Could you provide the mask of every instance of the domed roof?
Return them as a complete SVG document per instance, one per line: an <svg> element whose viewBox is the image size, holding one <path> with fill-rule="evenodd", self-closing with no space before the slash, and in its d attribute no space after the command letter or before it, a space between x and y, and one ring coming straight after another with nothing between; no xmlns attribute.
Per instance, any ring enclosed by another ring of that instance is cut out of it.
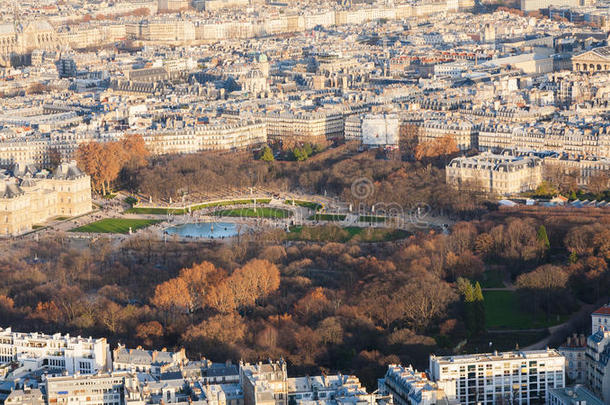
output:
<svg viewBox="0 0 610 405"><path fill-rule="evenodd" d="M246 75L246 77L250 79L257 78L264 78L264 76L261 70L257 69L251 69Z"/></svg>
<svg viewBox="0 0 610 405"><path fill-rule="evenodd" d="M36 182L31 176L27 175L21 181L19 185L21 186L19 187L27 187L32 188L30 187L35 187L37 183Z"/></svg>
<svg viewBox="0 0 610 405"><path fill-rule="evenodd" d="M63 163L58 166L52 174L52 178L57 179L70 179L68 180L79 178L85 175L77 166L75 162L71 162L69 163Z"/></svg>

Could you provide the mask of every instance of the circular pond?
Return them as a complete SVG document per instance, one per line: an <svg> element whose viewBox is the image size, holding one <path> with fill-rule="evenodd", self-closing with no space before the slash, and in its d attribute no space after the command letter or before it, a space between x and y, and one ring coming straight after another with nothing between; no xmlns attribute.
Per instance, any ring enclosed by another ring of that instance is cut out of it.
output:
<svg viewBox="0 0 610 405"><path fill-rule="evenodd" d="M246 226L240 224L225 222L203 222L199 223L188 223L169 227L164 232L170 235L177 235L182 237L203 238L226 238L235 236L246 231Z"/></svg>

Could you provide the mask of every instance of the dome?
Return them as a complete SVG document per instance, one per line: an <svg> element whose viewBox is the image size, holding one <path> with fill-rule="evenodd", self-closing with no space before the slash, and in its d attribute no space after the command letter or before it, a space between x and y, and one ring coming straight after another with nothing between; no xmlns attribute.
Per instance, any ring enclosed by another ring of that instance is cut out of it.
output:
<svg viewBox="0 0 610 405"><path fill-rule="evenodd" d="M260 78L264 78L264 76L260 69L253 69L249 71L246 76L249 79Z"/></svg>

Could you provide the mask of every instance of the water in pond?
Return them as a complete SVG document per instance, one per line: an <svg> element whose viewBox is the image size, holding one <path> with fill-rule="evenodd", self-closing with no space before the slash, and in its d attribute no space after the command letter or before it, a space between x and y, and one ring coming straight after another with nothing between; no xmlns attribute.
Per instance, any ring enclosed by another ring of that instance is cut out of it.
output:
<svg viewBox="0 0 610 405"><path fill-rule="evenodd" d="M171 235L175 234L182 237L205 238L226 238L235 236L239 233L245 233L247 227L241 224L218 222L203 222L199 223L189 223L170 227L165 230L167 234Z"/></svg>

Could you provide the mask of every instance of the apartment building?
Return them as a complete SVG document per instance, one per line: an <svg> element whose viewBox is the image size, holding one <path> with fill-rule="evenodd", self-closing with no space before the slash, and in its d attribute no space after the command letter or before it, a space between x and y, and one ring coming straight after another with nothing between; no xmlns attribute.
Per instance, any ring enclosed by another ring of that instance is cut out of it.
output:
<svg viewBox="0 0 610 405"><path fill-rule="evenodd" d="M513 135L512 135L514 127L508 124L498 123L488 123L481 126L478 135L478 149L482 152L501 152L502 150L514 148Z"/></svg>
<svg viewBox="0 0 610 405"><path fill-rule="evenodd" d="M346 117L344 124L344 137L346 141L362 141L362 124L364 116L363 114L354 114Z"/></svg>
<svg viewBox="0 0 610 405"><path fill-rule="evenodd" d="M546 405L603 405L604 403L583 385L578 385L571 387L550 389L547 394Z"/></svg>
<svg viewBox="0 0 610 405"><path fill-rule="evenodd" d="M58 40L60 43L68 45L74 49L79 49L97 46L105 42L100 29L94 26L78 26L58 32Z"/></svg>
<svg viewBox="0 0 610 405"><path fill-rule="evenodd" d="M233 8L246 7L250 4L250 0L202 0L204 10L209 11L215 11L227 8Z"/></svg>
<svg viewBox="0 0 610 405"><path fill-rule="evenodd" d="M281 141L286 143L295 142L310 142L314 143L331 139L343 138L344 134L344 118L342 113L308 113L302 112L300 113L269 113L262 116L267 124L267 135L270 141Z"/></svg>
<svg viewBox="0 0 610 405"><path fill-rule="evenodd" d="M60 405L64 404L87 405L144 405L140 392L136 374L124 373L104 373L93 375L49 376L44 383L47 403Z"/></svg>
<svg viewBox="0 0 610 405"><path fill-rule="evenodd" d="M602 327L610 331L610 304L607 304L595 310L591 315L591 319L592 323L591 333L593 334L598 331Z"/></svg>
<svg viewBox="0 0 610 405"><path fill-rule="evenodd" d="M186 357L184 349L176 352L169 352L164 349L160 351L156 350L145 350L141 348L132 349L128 349L124 346L120 345L113 351L113 371L127 371L132 373L136 373L140 372L149 373L154 376L159 377L161 373L171 368L184 366L188 361Z"/></svg>
<svg viewBox="0 0 610 405"><path fill-rule="evenodd" d="M43 107L32 108L8 111L4 114L0 115L0 124L4 125L29 127L38 129L44 132L63 128L76 125L82 122L82 117L79 117L76 111L56 111L52 113L45 111Z"/></svg>
<svg viewBox="0 0 610 405"><path fill-rule="evenodd" d="M517 157L485 153L472 157L459 157L452 160L446 167L446 182L456 187L471 187L487 193L502 195L508 195L533 190L542 182L542 171L543 159L536 157Z"/></svg>
<svg viewBox="0 0 610 405"><path fill-rule="evenodd" d="M387 405L392 403L391 397L387 394L374 393L370 394L363 388L357 377L349 375L312 376L287 378L286 363L281 360L276 362L250 364L246 363L240 363L240 384L243 391L243 405L286 405L290 403L298 405L309 405L313 403L321 405Z"/></svg>
<svg viewBox="0 0 610 405"><path fill-rule="evenodd" d="M33 225L42 223L55 216L77 216L88 212L92 210L91 195L91 184L90 177L79 170L75 163L66 163L58 166L52 174L45 170L39 171L26 167L16 166L11 176L0 178L0 236L17 235L31 230Z"/></svg>
<svg viewBox="0 0 610 405"><path fill-rule="evenodd" d="M566 375L568 383L584 384L586 382L587 368L587 363L585 354L587 345L586 338L583 334L580 335L574 334L568 337L565 343L560 346L557 350L565 357L566 367Z"/></svg>
<svg viewBox="0 0 610 405"><path fill-rule="evenodd" d="M449 400L449 398L456 398L455 385L452 381L448 381L437 383L429 380L426 374L413 369L411 366L406 367L399 365L389 365L384 378L378 380L378 391L380 394L391 395L395 405L414 405L457 404L457 400Z"/></svg>
<svg viewBox="0 0 610 405"><path fill-rule="evenodd" d="M395 114L368 114L364 116L361 126L362 130L362 144L366 147L376 147L397 148L399 141L399 129L400 125L398 116Z"/></svg>
<svg viewBox="0 0 610 405"><path fill-rule="evenodd" d="M418 135L418 143L429 142L447 136L453 137L460 151L464 151L479 147L478 146L478 127L472 123L465 121L428 120L423 122Z"/></svg>
<svg viewBox="0 0 610 405"><path fill-rule="evenodd" d="M172 12L177 11L188 9L189 5L189 0L158 0L158 11L168 11Z"/></svg>
<svg viewBox="0 0 610 405"><path fill-rule="evenodd" d="M16 163L37 164L45 167L49 164L50 140L47 138L36 138L32 139L28 138L22 138L20 139L13 139L0 143L0 166L5 167L9 167Z"/></svg>
<svg viewBox="0 0 610 405"><path fill-rule="evenodd" d="M587 386L598 396L603 399L606 403L610 401L610 330L602 327L589 336L587 340L586 354L587 370Z"/></svg>
<svg viewBox="0 0 610 405"><path fill-rule="evenodd" d="M191 385L191 389L195 394L199 393L204 396L206 405L244 405L244 401L243 392L239 384L207 384L200 382Z"/></svg>
<svg viewBox="0 0 610 405"><path fill-rule="evenodd" d="M166 43L172 43L176 42L183 43L188 43L196 40L195 28L194 24L190 21L166 18L168 19L159 19L143 20L138 23L127 25L126 30L127 36L131 39L136 39L153 42Z"/></svg>
<svg viewBox="0 0 610 405"><path fill-rule="evenodd" d="M455 384L455 398L460 404L467 405L473 404L488 405L509 401L512 403L527 404L545 401L548 389L564 387L565 360L561 354L555 350L517 351L497 353L450 356L430 356L430 372L431 380L437 383L445 383L450 382Z"/></svg>
<svg viewBox="0 0 610 405"><path fill-rule="evenodd" d="M571 159L561 156L551 157L544 158L544 163L546 167L554 167L566 173L572 172L576 174L577 181L580 186L587 186L589 183L592 177L602 174L607 175L610 171L610 158Z"/></svg>
<svg viewBox="0 0 610 405"><path fill-rule="evenodd" d="M390 400L389 394L382 395L376 394L368 394L356 376L339 374L337 375L331 375L311 376L288 378L288 394L289 402L299 405L306 405L315 402L319 404L323 404L330 405L356 402L363 405L375 405L381 402L385 403Z"/></svg>
<svg viewBox="0 0 610 405"><path fill-rule="evenodd" d="M142 135L147 147L151 154L194 153L199 151L220 150L241 150L261 145L267 143L267 127L265 123L259 120L252 121L230 122L219 124L202 125L184 130L146 132Z"/></svg>
<svg viewBox="0 0 610 405"><path fill-rule="evenodd" d="M46 403L43 394L40 389L36 388L24 387L23 389L15 390L10 393L4 400L4 405L45 405Z"/></svg>
<svg viewBox="0 0 610 405"><path fill-rule="evenodd" d="M47 135L36 134L31 136L17 137L4 141L0 143L0 167L10 167L16 164L32 164L42 167L48 167L51 163L50 157L54 151L58 152L64 162L68 162L74 159L75 153L81 143L95 141L104 142L110 140L117 140L121 134L112 134L95 137L93 133L85 133L65 131L58 131Z"/></svg>
<svg viewBox="0 0 610 405"><path fill-rule="evenodd" d="M64 370L71 374L91 374L110 369L112 363L109 346L105 338L94 339L90 338L73 337L68 334L64 335L59 334L49 335L38 333L26 333L14 332L9 328L4 329L0 328L0 365L16 361L24 371L33 371L46 366L51 369Z"/></svg>
<svg viewBox="0 0 610 405"><path fill-rule="evenodd" d="M267 126L263 120L259 119L221 122L210 124L193 126L182 129L166 129L137 132L142 135L151 154L195 153L200 151L213 150L237 150L255 147L267 143ZM52 152L58 151L63 161L69 161L73 159L80 144L93 141L102 142L119 140L123 133L103 133L99 134L74 132L58 132L45 136L36 136L11 139L0 143L0 167L10 167L17 163L32 164L42 167L49 167Z"/></svg>
<svg viewBox="0 0 610 405"><path fill-rule="evenodd" d="M584 157L610 157L610 127L605 126L585 127L546 124L534 125L514 125L497 122L489 122L482 125L478 135L479 150L497 152L507 149L522 149L538 151L553 151L565 154L571 158Z"/></svg>
<svg viewBox="0 0 610 405"><path fill-rule="evenodd" d="M282 360L276 362L249 364L251 363L240 363L240 385L242 386L244 397L244 405L288 405L288 381L286 363Z"/></svg>

